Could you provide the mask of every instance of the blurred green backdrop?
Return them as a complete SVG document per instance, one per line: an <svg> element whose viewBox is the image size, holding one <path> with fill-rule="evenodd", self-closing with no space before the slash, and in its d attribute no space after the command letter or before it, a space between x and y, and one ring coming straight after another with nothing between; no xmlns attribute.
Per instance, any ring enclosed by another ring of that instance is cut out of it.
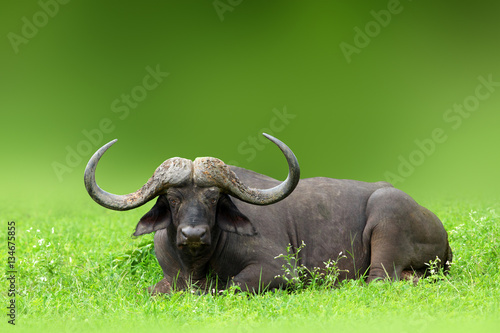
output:
<svg viewBox="0 0 500 333"><path fill-rule="evenodd" d="M83 171L90 156L101 145L117 137L120 141L105 155L97 171L98 183L108 191L119 193L135 191L167 157L186 157L211 156L284 180L287 166L278 149L258 138L263 130L275 135L293 148L301 165L303 177L322 176L370 181L389 180L422 202L440 195L499 196L500 188L498 145L500 141L500 82L500 2L412 1L265 1L261 0L173 1L93 1L44 0L20 2L4 1L1 5L0 107L2 118L1 196L16 201L50 198L58 193L79 200L89 200L83 185Z"/></svg>

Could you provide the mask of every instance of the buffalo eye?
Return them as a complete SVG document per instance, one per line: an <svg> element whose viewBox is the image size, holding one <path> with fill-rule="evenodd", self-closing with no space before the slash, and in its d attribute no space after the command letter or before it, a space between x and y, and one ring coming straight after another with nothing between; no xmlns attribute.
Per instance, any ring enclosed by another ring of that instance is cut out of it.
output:
<svg viewBox="0 0 500 333"><path fill-rule="evenodd" d="M206 202L212 205L214 205L218 203L219 199L219 191L218 191L211 189L204 193L205 198L204 199Z"/></svg>
<svg viewBox="0 0 500 333"><path fill-rule="evenodd" d="M168 200L171 206L174 207L178 205L179 204L179 200L175 198L169 198L169 200Z"/></svg>

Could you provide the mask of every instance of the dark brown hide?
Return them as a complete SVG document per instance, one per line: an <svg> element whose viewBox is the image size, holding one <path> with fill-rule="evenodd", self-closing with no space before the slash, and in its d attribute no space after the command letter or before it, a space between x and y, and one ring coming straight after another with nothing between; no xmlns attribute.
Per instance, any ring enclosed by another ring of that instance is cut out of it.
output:
<svg viewBox="0 0 500 333"><path fill-rule="evenodd" d="M340 252L348 256L337 263L342 271L340 279L353 279L363 277L368 281L387 278L397 279L408 275L408 271L423 272L427 268L426 263L439 257L443 264L451 260L451 251L448 244L447 234L438 218L401 191L384 182L373 183L325 178L302 179L293 193L284 200L269 206L259 206L248 204L224 194L220 198L214 215L215 221L211 225L211 245L193 252L186 248L178 248L176 241L178 228L175 219L163 229L157 231L155 235L155 250L165 278L160 282L162 286L167 282L180 288L186 287L188 281L225 287L231 284L236 284L245 290L254 291L283 287L283 279L275 277L282 274L282 259L274 259L280 254L285 254L288 243L296 250L303 241L306 245L300 253L300 263L310 269L317 267L324 268L324 263L329 259L337 259ZM258 188L271 187L279 183L273 179L242 168L231 167L242 182ZM139 223L138 228L149 221L148 215L165 216L169 214L168 195L159 197L158 202L167 203L157 207L159 203ZM218 280L206 281L208 272ZM166 290L156 287L157 292Z"/></svg>

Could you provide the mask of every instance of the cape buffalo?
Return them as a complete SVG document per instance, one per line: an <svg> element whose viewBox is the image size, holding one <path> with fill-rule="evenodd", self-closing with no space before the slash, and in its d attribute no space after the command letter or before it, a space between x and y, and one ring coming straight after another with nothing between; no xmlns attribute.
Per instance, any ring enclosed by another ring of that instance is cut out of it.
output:
<svg viewBox="0 0 500 333"><path fill-rule="evenodd" d="M144 186L135 192L127 195L116 195L104 191L95 183L95 168L101 157L116 140L105 145L92 156L85 170L85 186L91 197L102 206L116 210L129 210L140 206L157 197L155 205L140 220L133 235L137 236L154 232L155 253L165 277L149 289L153 294L170 292L174 284L177 289L186 288L192 281L203 286L218 284L220 289L235 285L246 291L255 292L284 287L285 281L282 269L283 257L289 244L294 252L305 242L297 263L309 269L325 269L325 261L338 258L340 251L348 256L337 263L341 273L338 280L364 278L367 282L388 278L397 280L411 273L424 274L428 263L438 257L447 270L452 257L446 232L440 220L431 212L418 204L408 195L385 182L369 183L351 180L340 180L322 177L299 180L300 172L296 157L286 145L274 137L263 134L279 147L287 159L289 170L287 179L282 182L249 170L224 164L221 160L210 157L197 158L193 161L176 157L167 160L159 166Z"/></svg>

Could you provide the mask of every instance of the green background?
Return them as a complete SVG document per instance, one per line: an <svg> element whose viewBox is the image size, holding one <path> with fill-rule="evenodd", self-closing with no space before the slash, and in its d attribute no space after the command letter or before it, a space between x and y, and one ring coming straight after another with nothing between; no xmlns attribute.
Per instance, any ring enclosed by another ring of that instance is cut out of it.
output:
<svg viewBox="0 0 500 333"><path fill-rule="evenodd" d="M2 195L14 202L44 200L61 197L90 202L83 185L83 172L90 155L104 143L118 137L118 142L104 157L97 171L98 182L106 190L117 193L131 193L144 183L160 163L173 156L189 157L212 156L281 179L286 176L286 163L278 150L269 143L252 148L252 138L267 130L288 144L298 157L303 177L323 176L371 181L386 180L387 172L397 174L403 160L419 149L414 140L426 141L437 127L442 129L447 139L433 148L397 186L424 203L442 196L478 196L495 197L500 194L499 157L500 86L493 92L455 129L443 118L448 109L474 95L480 76L500 83L499 2L414 1L402 0L384 24L376 23L372 10L380 16L395 1L231 1L219 1L227 5L225 13L218 13L213 1L73 1L63 4L47 1L53 15L41 14L42 6L36 1L17 2L3 1L1 7L0 107L2 118L1 176ZM149 66L170 74L126 115L112 111L112 103L142 84ZM364 32L367 27L371 30L365 45L347 59L340 46L344 42L356 47L357 28ZM110 119L113 130L96 136L95 143L89 143L83 132L98 130L102 119ZM40 25L24 43L13 46L12 35L24 36L26 21ZM67 164L68 149L81 151L71 167ZM275 119L277 111L291 115L286 124ZM63 173L55 171L55 164L68 167Z"/></svg>
<svg viewBox="0 0 500 333"><path fill-rule="evenodd" d="M443 307L455 304L458 312L450 311L452 319L471 306L471 318L495 305L486 297L489 277L481 267L494 251L495 232L487 233L478 221L447 211L446 199L480 198L492 203L500 197L500 130L500 1L471 2L416 0L352 1L306 1L220 0L196 1L158 1L34 0L0 2L0 108L1 116L0 223L15 220L19 232L17 254L20 259L76 260L59 266L63 277L77 277L70 287L89 280L92 286L113 286L106 277L100 284L84 278L92 267L106 264L102 257L137 248L140 241L128 238L138 218L152 206L152 202L132 212L110 212L91 201L83 185L83 170L92 153L109 140L119 139L102 160L97 171L97 182L109 192L128 193L140 188L163 160L176 156L194 159L198 156L211 156L284 180L287 166L277 147L256 141L263 130L288 143L298 157L303 177L323 176L371 181L387 180L390 173L397 186L440 215L457 245L457 271L464 272L457 285L468 279L469 266L477 266L481 279L472 274L464 293L469 299L450 297ZM95 312L87 305L100 303L99 292L88 287L80 293L69 290L61 308L52 308L49 314L63 311L60 325L71 327L70 316L81 309L81 318L113 318L100 309L138 309L133 318L151 318L151 312L127 303L131 298L124 297L119 306L103 305ZM378 299L380 313L391 313L396 305L418 303L417 320L429 319L427 327L437 321L431 315L436 296L417 298L417 289L400 303L388 304L383 296ZM30 297L17 299L30 311L38 311L51 302L51 289L34 282ZM148 68L170 74L125 113L122 96L143 92L143 83L152 84ZM476 92L488 95L464 118L448 112L457 104L474 101ZM19 285L33 281L42 268L26 262L20 264ZM47 250L31 247L41 233L61 242ZM105 300L109 302L135 290L127 287ZM348 44L358 49L347 58L341 47ZM491 91L481 85L480 77L494 81ZM485 223L496 226L497 216L490 212ZM428 144L438 130L440 142ZM102 132L99 125L107 121L110 129ZM228 318L209 318L208 323ZM465 222L472 228L460 231ZM284 122L277 114L288 115ZM68 303L74 294L77 302ZM91 141L84 133L94 134Z"/></svg>

